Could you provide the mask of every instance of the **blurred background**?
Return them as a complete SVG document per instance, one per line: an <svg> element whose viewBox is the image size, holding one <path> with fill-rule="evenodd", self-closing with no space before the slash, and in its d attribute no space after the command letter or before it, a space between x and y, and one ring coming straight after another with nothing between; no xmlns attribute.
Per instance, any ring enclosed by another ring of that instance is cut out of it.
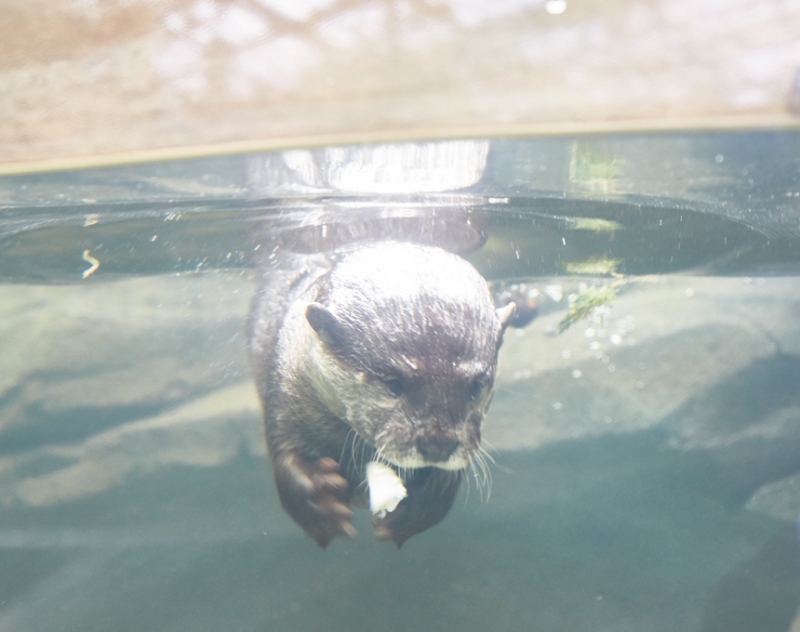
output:
<svg viewBox="0 0 800 632"><path fill-rule="evenodd" d="M2 0L0 27L0 174L295 147L375 141L598 131L797 127L800 104L800 3L791 0L222 0Z"/></svg>

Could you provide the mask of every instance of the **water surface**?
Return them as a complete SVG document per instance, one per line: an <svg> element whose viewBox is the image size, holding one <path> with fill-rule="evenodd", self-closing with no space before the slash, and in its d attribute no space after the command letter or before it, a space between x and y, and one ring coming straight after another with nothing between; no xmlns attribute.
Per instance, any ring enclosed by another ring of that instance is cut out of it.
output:
<svg viewBox="0 0 800 632"><path fill-rule="evenodd" d="M800 136L789 133L722 133L506 140L297 151L0 179L0 628L7 630L329 630L788 631L800 606L800 558L797 529L800 488ZM486 244L469 258L497 288L521 284L539 304L537 320L506 335L497 392L484 428L495 459L491 496L474 482L442 524L408 541L401 551L372 539L367 514L357 513L358 538L319 550L281 511L271 482L258 403L247 362L244 326L255 286L257 249L263 235L333 235L338 226L456 214L467 217ZM564 321L576 300L594 291L611 292L587 317Z"/></svg>

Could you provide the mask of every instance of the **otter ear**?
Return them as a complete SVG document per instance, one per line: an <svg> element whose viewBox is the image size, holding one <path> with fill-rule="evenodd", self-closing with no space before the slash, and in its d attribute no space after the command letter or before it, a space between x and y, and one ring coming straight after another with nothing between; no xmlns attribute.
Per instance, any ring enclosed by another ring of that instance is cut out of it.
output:
<svg viewBox="0 0 800 632"><path fill-rule="evenodd" d="M306 319L325 344L334 348L343 348L346 344L346 333L342 324L330 310L318 303L313 302L308 305L306 312Z"/></svg>
<svg viewBox="0 0 800 632"><path fill-rule="evenodd" d="M499 327L496 334L496 338L499 344L502 340L502 337L509 323L513 317L516 310L516 305L514 302L510 302L509 304L496 310L496 314L499 321Z"/></svg>

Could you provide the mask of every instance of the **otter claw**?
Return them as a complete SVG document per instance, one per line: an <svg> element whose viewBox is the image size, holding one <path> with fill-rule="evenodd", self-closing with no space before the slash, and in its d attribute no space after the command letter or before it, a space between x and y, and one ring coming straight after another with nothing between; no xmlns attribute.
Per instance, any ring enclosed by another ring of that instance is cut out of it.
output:
<svg viewBox="0 0 800 632"><path fill-rule="evenodd" d="M349 506L349 484L339 473L339 465L334 459L322 458L315 461L307 461L298 455L286 455L274 460L275 477L281 503L290 515L323 549L336 537L352 537L357 534L352 524L352 511Z"/></svg>

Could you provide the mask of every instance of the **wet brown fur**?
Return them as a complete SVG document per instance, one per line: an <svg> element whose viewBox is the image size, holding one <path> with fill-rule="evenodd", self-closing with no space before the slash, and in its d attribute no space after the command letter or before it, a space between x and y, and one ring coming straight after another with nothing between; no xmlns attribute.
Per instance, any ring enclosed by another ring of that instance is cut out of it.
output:
<svg viewBox="0 0 800 632"><path fill-rule="evenodd" d="M464 298L434 275L431 287L422 286L411 298L411 304L399 304L392 287L381 287L381 279L347 278L346 265L353 258L394 248L429 260L431 265L470 266L464 261L454 262L455 255L435 247L379 241L348 245L318 254L304 254L273 246L260 265L260 288L254 300L249 329L252 364L264 411L268 447L279 497L286 512L323 548L334 538L354 536L351 506L366 505L365 465L376 458L409 456L425 462L410 469L399 468L409 495L393 512L373 519L375 537L402 545L408 538L437 524L449 513L464 471L443 469L451 455L464 453L472 459L479 449L481 421L491 398L499 345L514 307L495 311L483 280L464 272L473 287L464 289ZM392 405L391 386L392 379L402 381L403 392ZM350 381L329 387L322 380L328 375ZM323 368L303 356L313 352L321 355ZM452 298L437 302L439 292Z"/></svg>

